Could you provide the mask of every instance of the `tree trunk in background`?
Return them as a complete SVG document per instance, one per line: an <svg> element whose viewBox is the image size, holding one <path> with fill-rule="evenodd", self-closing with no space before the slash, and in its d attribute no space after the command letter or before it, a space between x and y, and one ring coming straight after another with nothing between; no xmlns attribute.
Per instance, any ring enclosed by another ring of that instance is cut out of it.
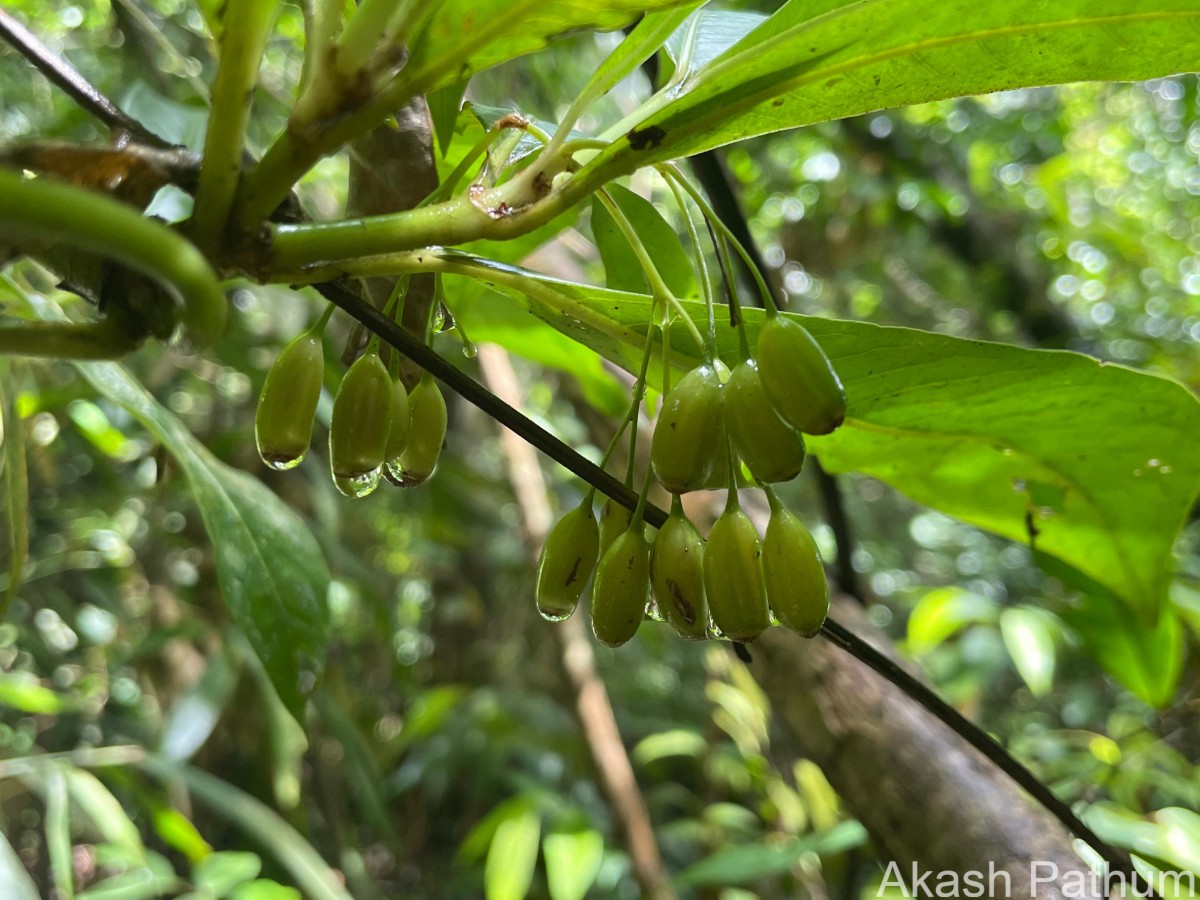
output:
<svg viewBox="0 0 1200 900"><path fill-rule="evenodd" d="M995 897L1037 897L1043 900L1101 895L1080 891L1089 870L1073 850L1071 838L1059 822L1022 792L1008 777L926 711L864 665L825 639L805 640L781 628L773 628L751 646L754 662L749 666L771 701L776 725L789 746L800 748L819 766L851 812L871 833L884 865L895 860L906 885L911 886L912 865L933 873L925 883L932 892L939 872L983 872L986 881L989 871L1009 873L1010 886L997 879ZM835 604L838 619L894 658L894 649L868 625L859 607L847 602ZM1046 879L1056 870L1055 882L1039 881L1034 895L1031 875Z"/></svg>

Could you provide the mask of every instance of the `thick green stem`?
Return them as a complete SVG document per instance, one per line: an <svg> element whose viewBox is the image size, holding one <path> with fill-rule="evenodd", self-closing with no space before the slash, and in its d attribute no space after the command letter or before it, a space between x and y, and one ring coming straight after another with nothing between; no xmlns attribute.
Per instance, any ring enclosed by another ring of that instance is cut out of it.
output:
<svg viewBox="0 0 1200 900"><path fill-rule="evenodd" d="M354 77L361 71L366 71L376 47L392 41L397 27L409 16L414 0L363 0L346 25L337 42L337 72L344 77Z"/></svg>
<svg viewBox="0 0 1200 900"><path fill-rule="evenodd" d="M208 122L193 215L188 227L192 236L200 246L210 250L216 247L231 212L241 173L245 133L263 54L279 5L277 0L240 0L227 5L218 66L213 84L212 107Z"/></svg>
<svg viewBox="0 0 1200 900"><path fill-rule="evenodd" d="M342 0L306 0L302 3L304 18L304 59L299 88L300 96L306 95L314 83L323 83L326 79L326 67L330 48L337 35L341 22Z"/></svg>
<svg viewBox="0 0 1200 900"><path fill-rule="evenodd" d="M86 250L118 262L155 280L182 303L182 321L192 342L201 346L213 343L223 332L227 316L227 302L214 272L196 247L172 230L139 214L134 209L93 191L78 188L45 178L28 180L12 169L0 167L0 235L17 243L46 242Z"/></svg>
<svg viewBox="0 0 1200 900"><path fill-rule="evenodd" d="M574 177L558 188L550 189L548 179L553 176L549 167L540 173L528 169L501 186L472 191L468 196L403 212L331 223L284 224L275 226L265 276L279 281L279 273L295 273L309 267L434 246L450 246L478 239L505 240L528 233L575 205L600 185ZM554 164L561 169L567 162L559 159Z"/></svg>

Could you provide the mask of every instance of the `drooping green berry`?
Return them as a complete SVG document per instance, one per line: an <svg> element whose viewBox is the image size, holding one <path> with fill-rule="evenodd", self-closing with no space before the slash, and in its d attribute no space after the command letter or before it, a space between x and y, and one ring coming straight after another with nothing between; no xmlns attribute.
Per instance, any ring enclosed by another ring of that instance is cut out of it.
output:
<svg viewBox="0 0 1200 900"><path fill-rule="evenodd" d="M732 491L727 506L711 529L705 551L703 565L705 589L713 624L725 637L739 641L751 641L762 633L770 624L766 594L759 559L761 545L756 529L738 505L736 494Z"/></svg>
<svg viewBox="0 0 1200 900"><path fill-rule="evenodd" d="M725 421L734 449L757 481L767 484L791 480L799 474L805 458L805 447L802 437L779 416L765 392L758 368L753 359L738 363L725 387Z"/></svg>
<svg viewBox="0 0 1200 900"><path fill-rule="evenodd" d="M570 616L576 607L586 583L597 563L600 539L598 527L589 496L584 502L561 518L547 535L539 560L536 585L536 601L540 615L552 621L560 621Z"/></svg>
<svg viewBox="0 0 1200 900"><path fill-rule="evenodd" d="M645 538L643 525L640 521L619 536L598 563L592 591L591 614L593 630L598 640L609 647L617 647L625 643L635 635L645 614L649 599L650 580L649 569L650 546Z"/></svg>
<svg viewBox="0 0 1200 900"><path fill-rule="evenodd" d="M780 314L770 319L759 332L756 353L763 386L778 414L796 430L808 434L820 435L830 433L840 425L846 414L846 394L843 386L826 355L806 328Z"/></svg>
<svg viewBox="0 0 1200 900"><path fill-rule="evenodd" d="M713 365L703 365L686 374L667 394L653 434L651 450L651 463L656 476L669 491L680 493L703 489L725 452L725 443L721 410L723 394L720 378Z"/></svg>
<svg viewBox="0 0 1200 900"><path fill-rule="evenodd" d="M633 515L632 511L609 497L605 502L601 509L599 528L599 555L603 557L619 536L629 529Z"/></svg>
<svg viewBox="0 0 1200 900"><path fill-rule="evenodd" d="M385 463L384 476L395 485L402 477L401 457L408 444L411 422L411 411L409 394L401 379L396 379L392 384L391 405L391 425L385 452Z"/></svg>
<svg viewBox="0 0 1200 900"><path fill-rule="evenodd" d="M801 521L772 497L772 512L763 543L761 563L769 606L775 617L781 624L806 636L815 635L821 628L829 609L828 587L823 566L814 540Z"/></svg>
<svg viewBox="0 0 1200 900"><path fill-rule="evenodd" d="M259 454L266 465L277 470L287 470L299 465L309 448L313 424L324 375L324 357L320 332L309 331L297 336L279 354L268 373L256 410L255 435Z"/></svg>
<svg viewBox="0 0 1200 900"><path fill-rule="evenodd" d="M409 438L400 458L399 475L400 486L411 487L422 483L432 475L438 462L447 431L447 409L443 395L431 376L426 373L409 395L410 417Z"/></svg>
<svg viewBox="0 0 1200 900"><path fill-rule="evenodd" d="M704 588L703 565L705 546L703 538L683 513L682 505L677 495L673 501L670 515L655 537L650 556L651 583L654 597L660 612L679 635L692 639L705 639L708 635L708 611Z"/></svg>
<svg viewBox="0 0 1200 900"><path fill-rule="evenodd" d="M361 498L375 489L378 484L384 459L390 426L392 383L386 367L375 352L367 352L352 364L343 378L334 400L330 431L330 452L331 468L335 484L344 495Z"/></svg>

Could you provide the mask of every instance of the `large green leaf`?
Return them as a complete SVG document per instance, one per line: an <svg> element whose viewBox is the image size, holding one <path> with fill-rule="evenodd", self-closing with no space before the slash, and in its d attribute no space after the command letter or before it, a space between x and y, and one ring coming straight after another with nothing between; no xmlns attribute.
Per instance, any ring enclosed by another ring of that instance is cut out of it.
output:
<svg viewBox="0 0 1200 900"><path fill-rule="evenodd" d="M693 266L675 231L649 201L621 185L611 184L605 189L641 242L663 281L675 296L681 299L699 297L699 291ZM613 217L597 197L592 205L592 225L593 237L605 267L607 285L617 290L640 292L650 290L642 267L628 240Z"/></svg>
<svg viewBox="0 0 1200 900"><path fill-rule="evenodd" d="M880 478L920 502L1062 559L1117 595L1149 625L1165 601L1171 546L1200 488L1200 402L1178 383L1066 351L1040 351L865 323L796 317L810 329L832 360L845 383L850 404L846 424L834 434L809 442L831 472L860 471ZM517 298L544 321L628 369L636 370L651 308L650 297L560 281L511 267L448 253L443 257L455 268ZM671 346L679 364L695 365L694 343L680 323L673 329ZM731 365L738 359L738 337L721 315L717 349ZM752 345L763 319L762 311L749 308L744 312ZM703 322L703 304L684 304L697 324Z"/></svg>
<svg viewBox="0 0 1200 900"><path fill-rule="evenodd" d="M445 0L432 6L433 10L409 42L412 52L401 77L425 93L464 79L473 73L543 48L555 38L574 31L619 29L634 21L643 13L685 5L681 0L610 0L601 4L590 0L557 0L551 3L544 0Z"/></svg>
<svg viewBox="0 0 1200 900"><path fill-rule="evenodd" d="M304 703L300 684L302 671L319 672L323 664L329 629L326 591L331 578L322 552L303 519L256 478L218 461L172 412L166 409L120 364L109 362L77 362L76 367L98 392L130 413L173 455L188 481L212 544L220 589L233 618L265 666L278 693L293 714L301 719ZM27 300L42 319L63 320L62 312L45 300L31 295Z"/></svg>
<svg viewBox="0 0 1200 900"><path fill-rule="evenodd" d="M628 134L611 134L618 139L594 164L629 155L638 165L693 154L747 137L891 107L1022 87L1086 80L1141 80L1195 69L1200 8L1193 0L1062 0L1052 3L1013 3L1007 0L793 0L688 80L679 91L665 92L621 125L621 131L636 125Z"/></svg>

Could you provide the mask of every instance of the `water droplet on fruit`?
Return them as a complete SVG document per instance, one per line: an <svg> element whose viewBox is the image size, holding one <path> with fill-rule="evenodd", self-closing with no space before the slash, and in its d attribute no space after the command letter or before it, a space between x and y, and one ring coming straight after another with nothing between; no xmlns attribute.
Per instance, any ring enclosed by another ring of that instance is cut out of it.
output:
<svg viewBox="0 0 1200 900"><path fill-rule="evenodd" d="M306 454L302 453L297 457L284 456L268 453L264 454L260 448L260 457L265 465L273 470L280 471L285 471L293 469L299 465L303 460Z"/></svg>
<svg viewBox="0 0 1200 900"><path fill-rule="evenodd" d="M339 492L348 497L355 498L364 497L372 492L378 486L381 475L381 467L375 469L370 472L355 476L334 475L334 482Z"/></svg>
<svg viewBox="0 0 1200 900"><path fill-rule="evenodd" d="M559 622L564 621L569 618L571 614L570 612L563 614L556 614L543 610L539 607L539 613L543 619L549 622Z"/></svg>

